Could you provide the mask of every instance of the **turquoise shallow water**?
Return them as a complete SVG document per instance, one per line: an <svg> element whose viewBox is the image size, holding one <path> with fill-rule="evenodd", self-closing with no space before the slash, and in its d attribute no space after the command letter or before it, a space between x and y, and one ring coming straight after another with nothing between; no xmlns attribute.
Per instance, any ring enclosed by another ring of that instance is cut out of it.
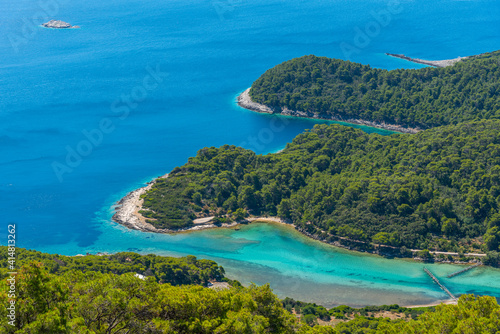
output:
<svg viewBox="0 0 500 334"><path fill-rule="evenodd" d="M422 66L385 56L384 52L401 53L420 58L441 59L496 50L499 44L500 3L493 0L465 1L400 1L396 9L389 7L388 1L262 1L183 1L141 2L130 0L88 1L84 4L61 0L41 2L5 0L0 3L0 180L2 224L17 223L18 246L66 254L133 249L164 254L189 254L216 259L227 268L230 275L244 282L271 283L277 293L328 304L343 303L356 304L424 302L443 298L443 294L428 282L419 264L355 255L323 246L279 227L252 225L237 232L226 230L203 232L179 236L156 236L123 229L110 221L112 204L131 190L185 162L202 147L235 144L266 154L281 149L299 133L319 122L258 114L236 107L234 98L270 67L294 57L310 54L347 59L382 68L417 68ZM499 294L498 270L479 269L450 281L452 291ZM35 26L50 18L44 13L83 27L77 30L51 30ZM104 120L109 123L105 134L88 148L86 134L99 128ZM67 161L69 152L76 149L88 150L81 159ZM148 79L152 68L159 71L158 86ZM69 167L59 178L53 167L59 164ZM448 266L436 266L434 270L443 274L449 270ZM0 240L6 240L6 228L0 228ZM122 99L134 95L136 100L128 103ZM369 38L359 38L359 30Z"/></svg>
<svg viewBox="0 0 500 334"><path fill-rule="evenodd" d="M172 235L163 235L134 231L106 222L107 213L101 212L104 218L102 226L106 238L101 238L86 250L92 253L100 251L116 252L125 250L176 256L188 254L195 254L200 257L213 259L225 267L228 276L239 280L246 285L252 282L259 284L270 283L276 293L282 297L287 296L328 306L347 304L356 306L397 303L403 305L425 304L447 299L447 295L435 285L423 271L424 264L408 260L392 259L339 249L308 238L288 226L278 224L256 223L243 226L238 230L230 229L217 229ZM478 268L449 280L444 277L457 270L457 265L425 264L455 294L470 293L500 296L500 285L498 281L500 270L489 268ZM60 246L43 248L49 252L60 252ZM75 245L68 244L66 249L76 249Z"/></svg>

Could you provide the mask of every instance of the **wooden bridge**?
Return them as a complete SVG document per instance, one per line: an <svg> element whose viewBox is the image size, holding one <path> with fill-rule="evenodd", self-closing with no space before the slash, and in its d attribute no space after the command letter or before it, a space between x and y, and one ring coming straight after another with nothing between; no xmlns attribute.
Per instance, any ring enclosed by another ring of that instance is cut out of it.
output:
<svg viewBox="0 0 500 334"><path fill-rule="evenodd" d="M446 277L450 278L453 277L470 270L479 266L483 264L482 263L478 263L474 265L473 265L458 271L451 274Z"/></svg>
<svg viewBox="0 0 500 334"><path fill-rule="evenodd" d="M457 299L444 285L440 283L440 282L428 269L424 267L424 271L432 278L435 283L439 285L441 289L447 293L452 299L456 301Z"/></svg>

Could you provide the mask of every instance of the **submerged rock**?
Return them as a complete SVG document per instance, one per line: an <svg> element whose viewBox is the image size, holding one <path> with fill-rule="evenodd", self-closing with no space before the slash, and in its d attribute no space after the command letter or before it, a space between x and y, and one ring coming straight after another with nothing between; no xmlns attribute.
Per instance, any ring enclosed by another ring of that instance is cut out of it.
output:
<svg viewBox="0 0 500 334"><path fill-rule="evenodd" d="M66 22L59 20L51 20L48 22L41 25L48 28L64 29L71 28L81 28L78 26L73 26L70 24Z"/></svg>

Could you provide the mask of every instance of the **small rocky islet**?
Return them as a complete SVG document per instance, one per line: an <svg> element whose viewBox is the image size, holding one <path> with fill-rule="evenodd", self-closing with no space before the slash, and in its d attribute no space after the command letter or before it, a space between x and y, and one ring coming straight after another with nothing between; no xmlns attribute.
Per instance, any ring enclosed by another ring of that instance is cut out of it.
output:
<svg viewBox="0 0 500 334"><path fill-rule="evenodd" d="M81 27L79 26L73 26L70 24L66 22L59 20L50 20L49 22L45 23L42 24L43 27L57 29L77 29Z"/></svg>

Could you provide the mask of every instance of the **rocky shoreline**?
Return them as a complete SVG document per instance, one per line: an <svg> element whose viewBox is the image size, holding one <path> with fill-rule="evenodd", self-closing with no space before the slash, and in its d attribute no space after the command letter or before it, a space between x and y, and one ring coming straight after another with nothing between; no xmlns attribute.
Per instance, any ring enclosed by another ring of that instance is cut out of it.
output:
<svg viewBox="0 0 500 334"><path fill-rule="evenodd" d="M150 190L158 178L148 183L148 185L135 190L129 193L117 203L115 208L116 212L113 216L112 220L130 229L138 230L144 232L163 233L172 234L186 232L190 232L214 228L230 228L258 221L283 224L293 228L307 237L329 245L348 250L362 252L382 256L410 258L417 261L423 261L414 255L420 250L408 250L412 256L401 256L397 247L379 245L374 248L372 244L360 241L335 236L333 240L310 232L297 226L291 222L277 217L249 217L242 221L235 221L230 223L218 224L212 222L214 217L210 217L198 218L192 222L196 225L191 227L177 230L163 229L159 229L150 224L146 220L139 212L142 208L143 199L140 196ZM447 260L434 259L434 261L439 262L459 264L469 264L478 262L477 257L481 257L485 254L464 254L469 256L473 256L477 260L463 262L455 260L451 261ZM168 174L161 177L159 178L167 178ZM437 254L442 252L432 252Z"/></svg>
<svg viewBox="0 0 500 334"><path fill-rule="evenodd" d="M273 114L274 112L271 108L265 105L257 103L253 101L252 100L249 94L249 92L251 88L248 88L238 96L237 101L239 106L243 107L243 108L262 113L266 113Z"/></svg>
<svg viewBox="0 0 500 334"><path fill-rule="evenodd" d="M128 228L138 230L145 232L160 232L157 228L146 222L145 218L138 212L142 209L143 200L141 196L151 189L156 180L149 182L147 186L139 188L129 193L118 202L115 208L116 211L112 218L112 220Z"/></svg>
<svg viewBox="0 0 500 334"><path fill-rule="evenodd" d="M301 117L304 118L317 119L337 121L360 125L368 126L396 132L413 134L418 133L422 129L414 128L406 128L399 125L386 123L378 123L376 122L358 119L348 119L337 116L323 115L291 110L285 107L280 110L274 110L265 105L253 102L249 94L250 88L248 88L238 96L237 101L238 105L246 109L262 113L275 114L279 114L287 116Z"/></svg>
<svg viewBox="0 0 500 334"><path fill-rule="evenodd" d="M458 57L453 59L441 60L434 61L430 60L425 60L416 58L412 58L404 55L405 54L396 54L386 53L386 55L397 58L403 59L412 62L427 65L436 67L441 68L454 65L456 63L464 59L469 58L467 57Z"/></svg>

